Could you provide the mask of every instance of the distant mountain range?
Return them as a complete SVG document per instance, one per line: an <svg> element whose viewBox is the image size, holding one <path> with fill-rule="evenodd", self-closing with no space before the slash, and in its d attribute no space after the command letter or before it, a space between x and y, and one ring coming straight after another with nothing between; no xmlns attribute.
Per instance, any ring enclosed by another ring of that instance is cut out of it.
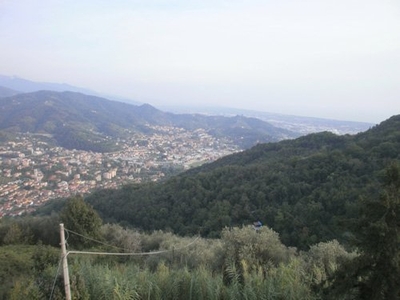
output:
<svg viewBox="0 0 400 300"><path fill-rule="evenodd" d="M277 127L285 129L299 133L303 135L305 134L324 131L328 131L340 134L355 134L368 129L375 125L371 123L333 120L320 118L303 117L266 112L230 108L228 107L207 107L185 106L166 106L156 106L163 111L170 112L177 114L197 114L232 117L237 115L255 118L259 119ZM85 94L109 99L136 105L141 105L145 103L113 95L104 95L91 90L63 83L37 82L13 76L14 77L0 75L0 97L8 97L20 93L25 93L46 90L56 91L60 92L67 91L77 92Z"/></svg>
<svg viewBox="0 0 400 300"><path fill-rule="evenodd" d="M15 95L21 93L19 92L14 90L6 87L0 86L0 97L7 97Z"/></svg>
<svg viewBox="0 0 400 300"><path fill-rule="evenodd" d="M68 148L97 151L101 152L115 150L115 139L122 138L128 134L139 133L146 134L155 132L154 126L171 126L183 128L189 130L204 129L210 134L218 138L228 138L243 149L248 148L258 143L272 142L299 136L297 133L271 125L258 119L241 116L230 117L216 116L208 116L196 114L176 114L163 112L147 104L138 106L74 92L37 91L37 92L19 94L9 97L0 98L0 129L9 133L26 132L48 134L52 135L58 145Z"/></svg>
<svg viewBox="0 0 400 300"><path fill-rule="evenodd" d="M215 115L226 116L243 115L249 117L257 118L278 127L301 133L302 135L325 131L329 131L338 134L355 134L367 130L377 124L363 122L336 120L320 118L289 115L267 112L231 108L221 107L212 107L168 106L160 106L161 110L177 113L191 113L195 112L207 115Z"/></svg>
<svg viewBox="0 0 400 300"><path fill-rule="evenodd" d="M108 99L115 100L137 105L144 104L130 99L128 99L113 95L105 95L89 89L79 87L64 83L42 82L38 82L29 80L14 76L8 76L0 75L0 97L6 97L21 93L27 93L45 90L61 92L68 91L81 93L94 96L103 97Z"/></svg>
<svg viewBox="0 0 400 300"><path fill-rule="evenodd" d="M62 83L38 82L32 81L25 79L13 76L6 76L0 75L0 86L8 88L13 90L18 93L26 93L33 92L41 90L46 90L57 91L61 92L66 91L78 92L93 95L97 94L97 93L88 89L76 87L68 84ZM0 89L0 97L8 96L3 94Z"/></svg>

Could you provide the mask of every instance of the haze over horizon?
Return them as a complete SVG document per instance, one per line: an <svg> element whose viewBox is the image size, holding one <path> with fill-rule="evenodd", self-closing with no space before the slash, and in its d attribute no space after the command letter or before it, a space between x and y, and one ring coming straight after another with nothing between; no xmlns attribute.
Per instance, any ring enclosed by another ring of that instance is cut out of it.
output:
<svg viewBox="0 0 400 300"><path fill-rule="evenodd" d="M112 94L157 106L174 105L221 106L303 116L378 123L400 112L400 2L393 0L347 0L265 1L257 0L205 1L161 0L135 1L121 0L111 1L77 1L45 0L38 2L26 0L2 0L0 4L0 40L1 54L0 74L16 76L34 81L65 83L89 89L105 94Z"/></svg>

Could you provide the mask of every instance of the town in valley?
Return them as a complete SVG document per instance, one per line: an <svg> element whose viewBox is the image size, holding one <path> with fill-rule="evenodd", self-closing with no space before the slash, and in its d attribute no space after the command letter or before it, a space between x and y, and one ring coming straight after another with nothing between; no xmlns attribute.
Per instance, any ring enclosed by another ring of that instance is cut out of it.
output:
<svg viewBox="0 0 400 300"><path fill-rule="evenodd" d="M0 145L0 217L20 215L31 212L50 199L68 197L79 194L83 195L99 189L117 188L123 184L148 182L161 180L167 176L217 159L241 150L234 143L226 139L219 139L212 136L202 129L189 131L182 128L163 126L152 126L156 133L149 135L145 135L132 132L129 138L117 139L110 137L110 141L119 146L121 150L108 153L98 153L79 150L70 150L51 144L51 136L27 133L15 135L12 140L2 141Z"/></svg>

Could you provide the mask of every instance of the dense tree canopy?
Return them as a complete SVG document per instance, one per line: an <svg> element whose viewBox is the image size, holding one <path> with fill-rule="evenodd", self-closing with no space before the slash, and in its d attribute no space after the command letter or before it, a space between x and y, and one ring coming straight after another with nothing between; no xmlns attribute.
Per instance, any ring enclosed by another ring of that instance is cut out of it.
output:
<svg viewBox="0 0 400 300"><path fill-rule="evenodd" d="M78 196L71 198L67 200L66 204L61 213L61 220L64 224L65 228L78 234L82 236L75 235L69 236L68 243L73 246L79 246L83 245L87 246L91 244L90 240L86 239L86 237L93 239L99 239L101 236L101 230L102 220L94 209L84 201L82 197Z"/></svg>
<svg viewBox="0 0 400 300"><path fill-rule="evenodd" d="M364 262L364 268L366 269L365 280L361 287L361 298L370 297L369 299L400 299L400 170L398 165L393 165L388 168L386 173L383 191L377 201L371 201L366 204L364 208L360 226L362 231L359 244L359 248L363 251L360 259Z"/></svg>
<svg viewBox="0 0 400 300"><path fill-rule="evenodd" d="M379 197L370 199L363 200L361 207L361 216L357 221L357 225L355 231L356 237L355 244L360 254L356 259L342 265L335 276L333 284L328 290L328 294L335 297L339 295L347 295L352 291L352 299L369 299L373 300L396 299L400 299L400 184L400 167L396 164L392 164L386 171L384 178L383 189Z"/></svg>
<svg viewBox="0 0 400 300"><path fill-rule="evenodd" d="M86 199L99 213L106 222L119 222L125 225L145 230L166 229L182 235L200 233L204 236L219 237L223 227L246 225L258 220L279 233L282 240L286 245L294 246L304 249L317 242L335 239L345 243L349 235L348 220L358 217L358 199L363 196L379 197L380 179L390 161L400 161L400 116L395 116L366 132L353 136L339 136L326 132L308 135L297 139L268 144L260 144L247 151L227 156L215 162L193 169L160 183L151 183L139 185L128 185L116 190L102 190L89 195Z"/></svg>
<svg viewBox="0 0 400 300"><path fill-rule="evenodd" d="M87 258L71 259L71 287L75 299L233 299L373 299L399 299L400 273L399 258L400 170L400 117L396 116L367 132L354 136L339 136L329 133L314 134L291 141L261 145L171 178L162 183L150 183L143 185L128 185L119 189L98 191L85 199L75 197L64 202L55 202L45 208L48 212L62 208L61 218L71 233L67 245L92 250L128 252L153 251L154 255L136 256L132 258ZM58 214L2 220L0 224L0 277L4 283L0 285L0 299L34 299L47 298L54 287L53 299L63 299L63 286L60 278L53 279L58 267L51 248L41 246L27 246L42 241L54 245L54 224L59 221ZM175 236L171 231L184 235L200 234L221 239L208 239ZM265 225L259 230L238 224L250 224L259 219ZM107 222L119 221L120 225L102 225L94 207ZM108 243L95 246L81 236L90 237L92 241L106 239ZM125 228L121 225L147 230L151 233ZM17 248L30 254L13 255Z"/></svg>

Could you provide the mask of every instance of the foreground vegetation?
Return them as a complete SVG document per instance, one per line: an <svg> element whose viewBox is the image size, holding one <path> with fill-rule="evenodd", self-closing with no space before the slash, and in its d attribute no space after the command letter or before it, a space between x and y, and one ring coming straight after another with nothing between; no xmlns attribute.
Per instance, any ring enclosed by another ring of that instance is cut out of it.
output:
<svg viewBox="0 0 400 300"><path fill-rule="evenodd" d="M345 244L349 236L348 220L358 217L358 201L360 197L379 197L380 185L387 166L393 161L400 161L400 114L386 121L366 132L353 136L339 136L326 132L272 144L261 144L247 151L225 157L213 163L196 168L163 182L139 185L129 185L117 190L102 190L92 194L86 199L99 213L106 222L117 222L127 226L149 231L154 230L169 230L182 236L200 234L207 237L218 238L223 228L250 224L258 220L277 231L285 245L307 250L310 245L323 241L336 239ZM58 211L59 202L53 202L43 209L48 211Z"/></svg>
<svg viewBox="0 0 400 300"><path fill-rule="evenodd" d="M224 229L221 239L186 238L178 237L170 233L158 231L151 234L141 234L110 224L102 226L104 237L111 238L110 242L118 248L103 245L87 248L93 251L119 251L126 246L132 247L136 251L146 251L167 250L161 254L126 257L92 256L72 254L68 256L73 299L314 299L318 294L311 288L327 278L337 267L340 261L351 259L357 254L347 252L337 241L315 245L307 252L298 252L281 244L277 233L267 228L262 228L258 233L251 227ZM1 292L2 299L65 299L59 263L59 249L54 247L39 245L34 246L4 245L0 249L2 279Z"/></svg>
<svg viewBox="0 0 400 300"><path fill-rule="evenodd" d="M29 217L11 220L3 220L0 227L0 276L2 280L0 295L2 299L64 299L63 281L60 275L60 257L57 245L58 222L63 222L66 227L68 250L76 249L85 251L132 254L124 256L92 255L76 253L69 254L70 281L73 299L400 299L400 252L398 248L400 237L400 225L398 219L400 212L400 167L392 164L387 170L381 196L377 199L368 199L360 204L361 214L355 228L356 242L345 247L335 240L312 245L306 252L285 246L280 240L278 233L267 227L256 230L253 226L226 228L222 231L220 239L208 239L197 237L179 237L171 233L159 231L146 234L114 224L103 224L99 216L81 197L70 198L60 214L46 217Z"/></svg>
<svg viewBox="0 0 400 300"><path fill-rule="evenodd" d="M78 196L64 201L56 201L45 207L38 215L12 219L2 219L0 225L0 299L64 299L64 287L60 273L59 222L65 225L68 250L128 253L133 255L119 256L72 254L68 256L73 299L352 299L393 300L400 299L400 116L396 116L367 132L354 136L339 137L329 133L322 133L276 144L262 145L190 171L159 184L125 186L118 190L98 191L84 199ZM257 230L250 224L259 219L266 225Z"/></svg>

